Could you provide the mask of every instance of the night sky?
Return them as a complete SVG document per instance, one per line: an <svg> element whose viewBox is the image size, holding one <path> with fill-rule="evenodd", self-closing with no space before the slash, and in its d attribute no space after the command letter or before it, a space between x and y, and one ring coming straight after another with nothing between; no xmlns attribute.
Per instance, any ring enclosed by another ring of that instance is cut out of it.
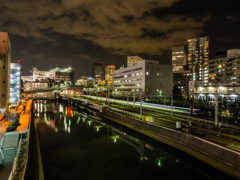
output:
<svg viewBox="0 0 240 180"><path fill-rule="evenodd" d="M209 36L210 40L210 59L214 58L214 53L221 48L226 49L240 48L240 37L239 33L240 27L240 9L237 0L230 0L222 2L215 0L138 0L1 0L0 5L0 31L9 32L12 45L12 62L17 62L19 59L24 67L24 75L30 75L29 71L32 67L36 67L40 70L48 70L55 67L72 67L76 73L76 79L80 78L82 75L91 76L91 62L102 62L106 65L114 64L118 69L122 64L126 65L126 56L134 55L138 55L145 59L159 60L163 64L171 64L171 48L175 46L187 45L187 38L191 36Z"/></svg>

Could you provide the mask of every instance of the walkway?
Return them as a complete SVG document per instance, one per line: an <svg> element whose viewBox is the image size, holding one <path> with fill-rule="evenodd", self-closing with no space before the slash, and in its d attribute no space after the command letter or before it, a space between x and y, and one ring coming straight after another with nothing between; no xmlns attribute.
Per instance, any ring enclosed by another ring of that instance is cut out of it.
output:
<svg viewBox="0 0 240 180"><path fill-rule="evenodd" d="M28 131L28 127L30 120L30 113L32 100L27 100L29 101L24 102L26 106L26 110L24 114L23 115L22 109L23 111L23 105L17 108L17 113L21 113L19 120L19 122L21 125L17 127L17 131L20 133L24 133ZM0 168L0 179L3 180L8 180L10 174L13 166L13 160L14 158L16 155L17 150L18 149L12 149L16 152L12 153L5 153L4 160L4 161ZM5 119L0 122L0 143L5 133L6 128L10 122L10 120L7 120ZM11 161L11 162L9 161L10 159ZM11 141L10 144L12 143ZM13 155L14 157L12 157Z"/></svg>

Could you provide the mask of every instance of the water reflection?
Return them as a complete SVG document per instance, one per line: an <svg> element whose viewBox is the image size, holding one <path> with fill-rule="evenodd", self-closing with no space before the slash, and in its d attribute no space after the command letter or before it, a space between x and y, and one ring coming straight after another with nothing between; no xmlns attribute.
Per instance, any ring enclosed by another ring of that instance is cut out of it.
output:
<svg viewBox="0 0 240 180"><path fill-rule="evenodd" d="M178 156L172 155L170 151L166 151L163 147L158 144L148 140L142 139L135 135L130 130L126 131L125 129L116 126L106 121L99 121L91 117L85 112L79 109L78 111L70 107L59 104L40 102L36 102L35 106L39 117L38 120L41 144L43 155L43 161L47 162L44 168L46 179L64 179L64 176L56 176L56 171L69 173L66 179L80 179L79 174L80 172L82 179L105 179L109 177L117 179L148 179L154 176L163 179L175 179L181 177L185 179L215 179L215 177L221 177L221 173L208 167L204 168L202 164L193 166L191 160ZM119 175L119 177L114 177L119 171L127 174L127 177ZM71 169L65 166L61 166L62 162L67 164L71 163L71 167L77 167ZM94 174L89 172L90 169L98 172L99 177L94 177ZM198 166L208 171L199 170ZM209 170L214 175L208 175ZM40 107L44 106L44 112ZM60 166L56 165L59 160ZM130 171L135 172L129 175ZM105 173L113 175L109 176ZM55 133L59 136L54 136ZM52 148L56 146L58 148ZM218 175L214 173L216 171Z"/></svg>

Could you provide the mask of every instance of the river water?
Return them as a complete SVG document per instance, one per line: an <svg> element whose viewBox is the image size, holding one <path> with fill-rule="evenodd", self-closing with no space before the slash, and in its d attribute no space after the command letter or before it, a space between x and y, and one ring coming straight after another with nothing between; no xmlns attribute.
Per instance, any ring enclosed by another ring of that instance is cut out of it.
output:
<svg viewBox="0 0 240 180"><path fill-rule="evenodd" d="M109 179L118 180L135 179L139 180L156 179L219 179L232 179L219 171L182 152L177 150L162 143L147 137L129 129L105 119L100 120L96 120L96 116L88 114L86 118L87 112L81 109L74 109L68 106L62 104L43 101L37 101L35 105L39 137L43 163L44 175L46 180L96 180L105 180Z"/></svg>

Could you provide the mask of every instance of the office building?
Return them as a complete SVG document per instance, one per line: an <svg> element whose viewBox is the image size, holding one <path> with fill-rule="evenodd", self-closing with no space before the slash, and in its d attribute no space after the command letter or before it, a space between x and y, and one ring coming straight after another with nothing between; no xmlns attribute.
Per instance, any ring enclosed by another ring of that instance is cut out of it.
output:
<svg viewBox="0 0 240 180"><path fill-rule="evenodd" d="M33 76L21 76L21 79L23 83L28 82L33 82Z"/></svg>
<svg viewBox="0 0 240 180"><path fill-rule="evenodd" d="M205 84L209 83L208 82L208 70L209 50L209 38L207 37L198 37L194 38L189 38L188 41L188 64L191 76L193 81L201 81Z"/></svg>
<svg viewBox="0 0 240 180"><path fill-rule="evenodd" d="M161 65L158 61L148 60L143 60L132 66L118 69L113 72L113 87L115 92L116 90L119 94L134 93L138 94L142 93L147 94L158 95L164 92L171 94L171 93L173 86L173 80L172 65Z"/></svg>
<svg viewBox="0 0 240 180"><path fill-rule="evenodd" d="M183 46L181 47L173 47L172 50L172 59L173 73L177 72L181 72L184 71L184 66L188 65L187 64L186 60L187 58L185 51Z"/></svg>
<svg viewBox="0 0 240 180"><path fill-rule="evenodd" d="M191 75L187 64L187 57L183 46L180 47L173 47L172 50L172 57L173 75L173 86L177 85L176 86L181 90L183 96L186 97L188 96L188 88L189 90L188 83L189 85L188 81L191 79Z"/></svg>
<svg viewBox="0 0 240 180"><path fill-rule="evenodd" d="M88 77L84 76L80 76L82 77L78 80L77 81L76 85L79 86L87 86L88 81Z"/></svg>
<svg viewBox="0 0 240 180"><path fill-rule="evenodd" d="M33 81L40 81L44 80L53 79L54 81L55 77L55 73L53 70L52 72L46 71L40 71L36 68L33 68L33 77L32 75Z"/></svg>
<svg viewBox="0 0 240 180"><path fill-rule="evenodd" d="M72 69L71 67L65 68L57 68L59 67L56 68L49 71L50 72L54 72L55 74L55 81L57 82L61 82L67 84L74 84L75 82L75 73Z"/></svg>
<svg viewBox="0 0 240 180"><path fill-rule="evenodd" d="M113 65L109 65L105 67L105 80L108 86L111 86L112 84L113 77L113 73L115 70L115 66Z"/></svg>
<svg viewBox="0 0 240 180"><path fill-rule="evenodd" d="M127 67L129 67L134 65L138 63L138 62L143 60L144 59L140 57L136 55L137 56L127 56Z"/></svg>
<svg viewBox="0 0 240 180"><path fill-rule="evenodd" d="M189 71L185 71L181 72L173 72L173 86L175 86L175 85L181 90L183 98L184 97L188 97L189 91L189 82L191 79L191 77Z"/></svg>
<svg viewBox="0 0 240 180"><path fill-rule="evenodd" d="M94 78L96 83L99 81L105 80L104 79L104 71L103 62L96 62L92 63L92 78Z"/></svg>
<svg viewBox="0 0 240 180"><path fill-rule="evenodd" d="M13 105L17 105L17 102L20 101L21 91L21 65L18 63L11 63L10 66L10 103Z"/></svg>
<svg viewBox="0 0 240 180"><path fill-rule="evenodd" d="M11 43L7 32L0 32L0 108L7 108L7 106L9 99L10 81L10 71L11 53Z"/></svg>

